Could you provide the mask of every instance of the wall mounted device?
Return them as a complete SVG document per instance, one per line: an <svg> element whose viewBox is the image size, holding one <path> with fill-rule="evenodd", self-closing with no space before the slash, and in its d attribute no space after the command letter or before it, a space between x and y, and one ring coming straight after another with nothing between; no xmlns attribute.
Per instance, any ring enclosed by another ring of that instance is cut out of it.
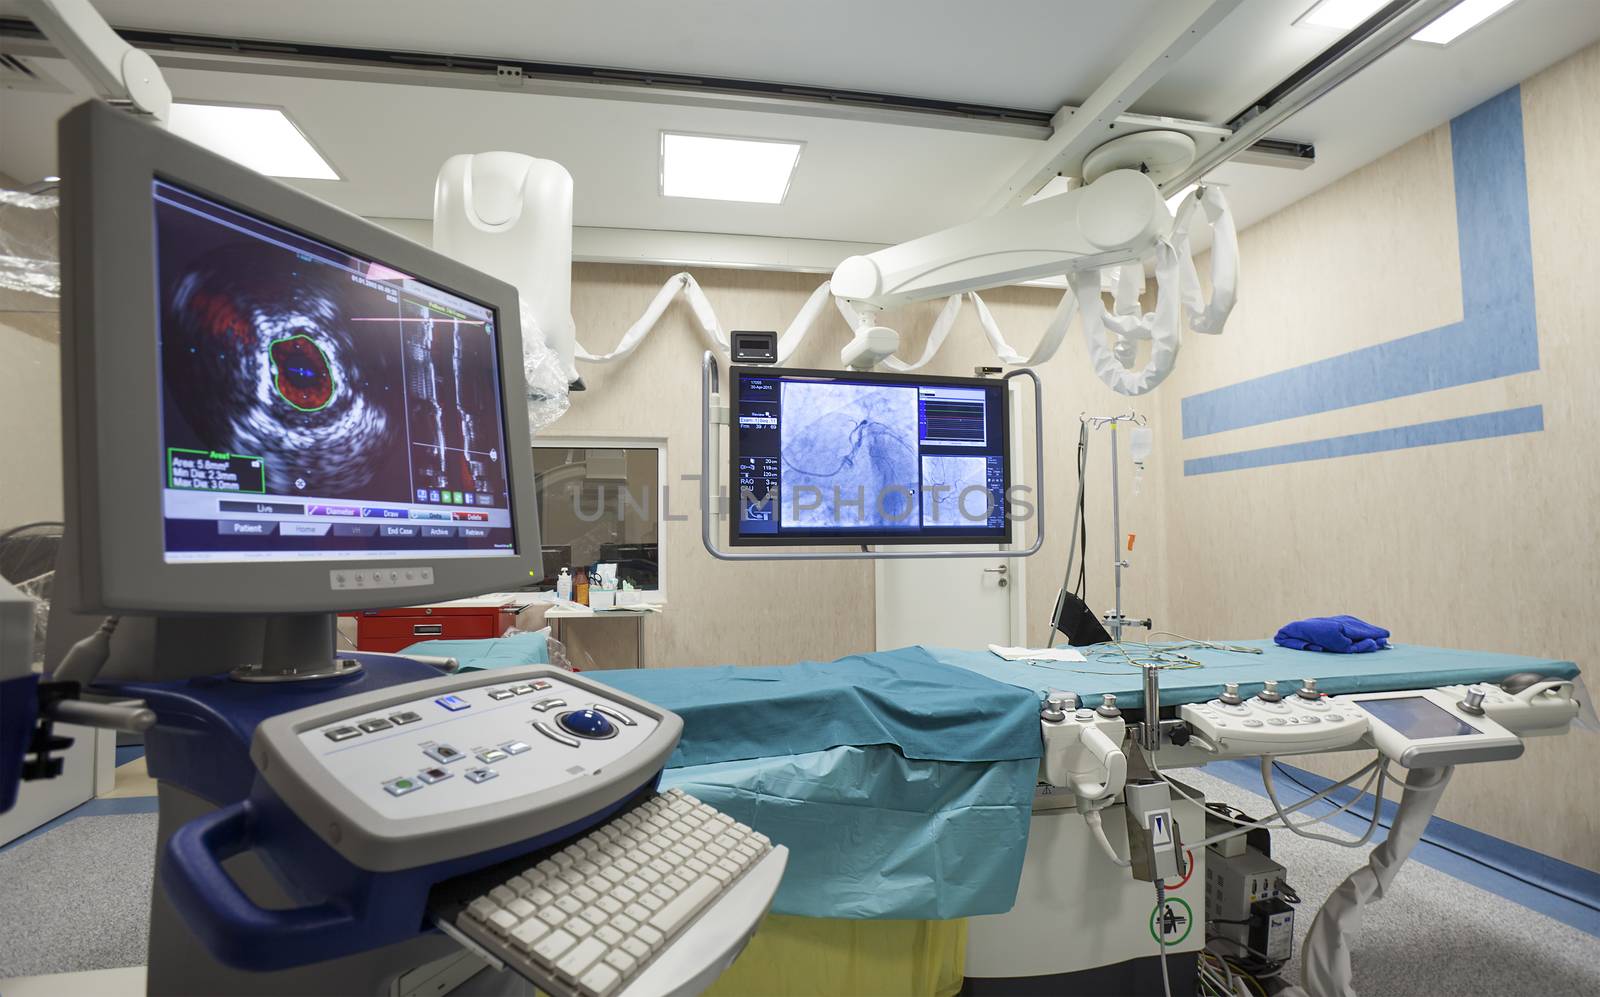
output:
<svg viewBox="0 0 1600 997"><path fill-rule="evenodd" d="M827 538L821 534L783 549L731 551L721 546L719 520L729 510L728 498L719 496L722 487L718 470L722 434L719 427L730 424L730 412L738 410L725 404L719 386L719 370L715 355L707 350L701 357L702 414L700 475L701 539L705 550L717 560L858 560L991 557L1014 558L1030 557L1042 548L1045 532L1046 501L1043 470L1044 452L1043 402L1040 378L1027 366L1012 370L997 381L965 380L966 389L1000 387L1004 399L1014 380L1024 378L1032 382L1034 406L1034 477L1030 511L1034 525L1032 542L1025 547L1005 543L997 546L992 540L950 544L935 543L951 537L928 536L928 542L894 550L872 549L871 523L853 532L848 528ZM773 420L764 444L758 439L755 444L768 447L768 462L752 465L752 475L760 474L766 493L757 496L754 480L749 489L739 484L739 466L735 458L731 488L751 492L752 508L737 511L737 515L755 517L769 512L776 516L777 506L783 499L779 460L783 433L778 427L776 410L763 416L755 410L753 427L759 430L763 421ZM847 426L842 433L847 445L842 456L851 457L850 473L864 479L868 470L855 466L863 456L856 452L855 436L878 438L883 433L871 418L859 423L859 430ZM905 493L884 488L884 507L905 518L924 514L921 502L904 502ZM821 375L823 382L856 377L867 383L890 383L888 375L796 371L795 375ZM791 495L797 506L809 505L818 493L829 499L834 493L811 484L806 492ZM839 488L839 496L847 501L833 503L836 512L854 513L855 489ZM768 378L768 393L776 393L780 377L760 368L744 368L746 375ZM774 525L760 524L755 528L769 531L766 539L746 540L746 545L771 545L772 529L782 530L781 522ZM819 547L824 544L860 544L860 550L818 549L795 549L806 546ZM888 542L904 544L914 531L904 530L890 536ZM739 427L729 426L733 449L739 448ZM923 379L913 378L892 383L900 387ZM928 497L949 499L949 492L942 491ZM861 513L868 510L866 494L862 496ZM869 466L874 458L870 448L864 456ZM1007 527L1021 519L1007 516ZM796 510L810 515L817 510L808 508ZM975 510L975 492L967 497ZM730 535L736 535L738 525L730 526ZM771 498L763 509L760 498ZM984 446L990 446L986 427ZM914 439L910 434L904 434L908 443ZM1001 496L1011 498L1005 488Z"/></svg>
<svg viewBox="0 0 1600 997"><path fill-rule="evenodd" d="M877 373L731 367L730 379L730 481L737 489L730 531L732 545L1009 543L1013 521L1007 510L1010 460L1007 385L997 380Z"/></svg>
<svg viewBox="0 0 1600 997"><path fill-rule="evenodd" d="M733 330L730 334L730 357L735 364L776 364L778 360L778 336L776 331Z"/></svg>

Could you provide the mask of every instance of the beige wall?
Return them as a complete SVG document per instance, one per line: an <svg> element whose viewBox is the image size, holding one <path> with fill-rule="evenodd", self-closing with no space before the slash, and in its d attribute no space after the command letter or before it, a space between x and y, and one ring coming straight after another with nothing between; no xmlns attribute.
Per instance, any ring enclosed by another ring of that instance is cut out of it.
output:
<svg viewBox="0 0 1600 997"><path fill-rule="evenodd" d="M1595 603L1600 574L1600 452L1594 441L1600 403L1593 381L1600 366L1600 291L1592 239L1600 227L1600 199L1583 181L1600 155L1600 48L1595 46L1529 80L1521 88L1540 363L1535 372L1185 441L1179 438L1181 397L1462 319L1449 125L1443 126L1241 234L1241 302L1219 340L1190 338L1176 373L1160 393L1168 581L1176 627L1222 636L1260 636L1302 616L1346 611L1389 626L1398 641L1576 659L1600 690L1595 654L1600 632ZM1440 808L1444 816L1581 865L1600 869L1600 784L1595 780L1596 735L1581 733L1530 742L1521 761L1462 768ZM1185 478L1183 459L1535 404L1544 408L1545 429L1537 433ZM1317 766L1328 775L1352 767L1348 755Z"/></svg>
<svg viewBox="0 0 1600 997"><path fill-rule="evenodd" d="M773 663L830 658L872 649L874 639L873 571L869 563L727 563L714 561L701 547L695 486L682 477L698 473L700 418L698 364L704 346L681 299L633 356L612 365L580 365L588 391L573 396L572 409L546 432L559 437L638 436L666 438L672 514L690 518L666 523L664 543L668 577L668 612L649 621L648 656L652 664ZM1030 632L1041 635L1059 585L1070 522L1060 516L1070 505L1078 412L1114 410L1119 401L1081 364L1065 358L1044 368L1051 521L1044 553L1027 562ZM574 267L573 311L584 345L597 354L608 351L675 270L657 267L581 264ZM822 278L816 276L740 270L699 269L695 274L725 328L784 329ZM984 295L998 322L1019 349L1031 349L1059 300L1059 292L1013 287ZM970 374L974 366L994 361L970 307L962 316L930 373ZM1110 593L1108 483L1103 472L1091 478L1091 587L1096 596ZM838 350L849 338L843 320L830 308L791 363L796 366L838 367ZM1152 587L1159 574L1156 545L1150 544L1135 555L1140 569L1129 574L1127 605L1159 616ZM884 322L902 331L904 356L918 356L939 306L932 303L887 314ZM1161 469L1152 467L1141 498L1129 503L1128 521L1136 525L1146 503L1154 511ZM1018 445L1032 447L1031 430Z"/></svg>
<svg viewBox="0 0 1600 997"><path fill-rule="evenodd" d="M651 664L774 663L830 658L871 649L874 641L873 569L866 563L726 563L713 560L701 546L694 485L682 476L698 473L700 418L698 364L704 346L681 299L633 356L611 365L579 365L589 391L573 395L572 409L546 432L559 437L646 436L667 438L671 512L690 519L666 523L664 545L669 581L667 613L649 621L648 656ZM1129 403L1106 389L1081 360L1081 349L1069 339L1059 359L1043 367L1049 519L1045 549L1026 564L1030 639L1041 640L1064 569L1075 477L1078 414L1123 412ZM675 270L657 267L581 264L574 267L573 312L583 343L591 352L606 353ZM700 268L694 272L725 328L784 329L822 278L811 275ZM1097 607L1111 604L1110 531L1106 438L1096 433L1089 486L1091 598ZM1031 351L1060 299L1060 291L1018 287L985 292L984 299L1015 348ZM1124 584L1127 611L1164 619L1162 549L1154 532L1141 534ZM928 373L967 374L995 359L969 305ZM835 311L827 310L791 365L835 368L849 331ZM884 323L902 332L901 356L918 357L941 302L885 313ZM1158 512L1164 468L1152 465L1137 498L1125 481L1124 529L1138 533ZM1031 400L1017 445L1032 453Z"/></svg>

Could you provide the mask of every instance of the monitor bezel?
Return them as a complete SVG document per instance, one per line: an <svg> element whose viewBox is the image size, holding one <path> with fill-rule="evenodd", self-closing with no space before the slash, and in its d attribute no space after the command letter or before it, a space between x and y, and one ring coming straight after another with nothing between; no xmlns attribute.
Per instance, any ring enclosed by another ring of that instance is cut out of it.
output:
<svg viewBox="0 0 1600 997"><path fill-rule="evenodd" d="M517 291L511 286L291 187L248 169L103 102L91 100L63 116L58 127L62 200L60 220L63 288L61 331L64 513L77 575L64 594L81 610L154 614L269 614L369 609L430 602L523 586L537 564L539 545L528 426L517 403L526 397ZM158 303L152 182L166 181L350 253L406 272L496 310L506 455L516 555L503 556L372 558L167 562L165 555L160 455L162 446ZM432 585L334 590L333 572L431 567Z"/></svg>
<svg viewBox="0 0 1600 997"><path fill-rule="evenodd" d="M1010 507L1014 467L1011 431L1011 395L1009 381L995 378L802 368L767 365L729 365L727 373L728 385L729 438L727 532L729 547L847 547L873 545L918 546L954 545L1007 547L1013 543L1015 518ZM1000 418L1003 443L1004 485L1001 498L1005 525L1001 534L976 535L957 528L930 534L926 528L900 533L858 533L821 537L811 537L779 534L747 537L738 529L739 499L737 488L740 445L737 417L743 374L770 377L807 377L859 383L896 383L958 386L998 389L1002 404Z"/></svg>

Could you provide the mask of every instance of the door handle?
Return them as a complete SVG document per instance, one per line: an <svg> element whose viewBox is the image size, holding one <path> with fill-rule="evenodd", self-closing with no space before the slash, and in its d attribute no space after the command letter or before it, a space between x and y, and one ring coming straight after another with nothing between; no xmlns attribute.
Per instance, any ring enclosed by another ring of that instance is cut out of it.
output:
<svg viewBox="0 0 1600 997"><path fill-rule="evenodd" d="M996 567L992 567L981 569L986 573L995 573L1003 576L1008 573L1008 566L1003 564Z"/></svg>

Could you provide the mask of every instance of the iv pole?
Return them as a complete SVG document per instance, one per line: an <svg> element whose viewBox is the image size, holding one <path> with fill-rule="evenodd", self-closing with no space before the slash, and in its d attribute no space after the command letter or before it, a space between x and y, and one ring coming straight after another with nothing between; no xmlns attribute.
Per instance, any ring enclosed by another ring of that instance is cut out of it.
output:
<svg viewBox="0 0 1600 997"><path fill-rule="evenodd" d="M1120 525L1120 481L1118 427L1120 421L1143 427L1147 422L1146 417L1130 411L1116 416L1080 416L1080 421L1092 429L1109 427L1111 464L1114 590L1114 609L1101 617L1114 641L1121 641L1125 627L1142 627L1148 630L1152 625L1151 618L1131 619L1124 615L1122 600L1122 571L1130 565L1121 550L1123 541Z"/></svg>

